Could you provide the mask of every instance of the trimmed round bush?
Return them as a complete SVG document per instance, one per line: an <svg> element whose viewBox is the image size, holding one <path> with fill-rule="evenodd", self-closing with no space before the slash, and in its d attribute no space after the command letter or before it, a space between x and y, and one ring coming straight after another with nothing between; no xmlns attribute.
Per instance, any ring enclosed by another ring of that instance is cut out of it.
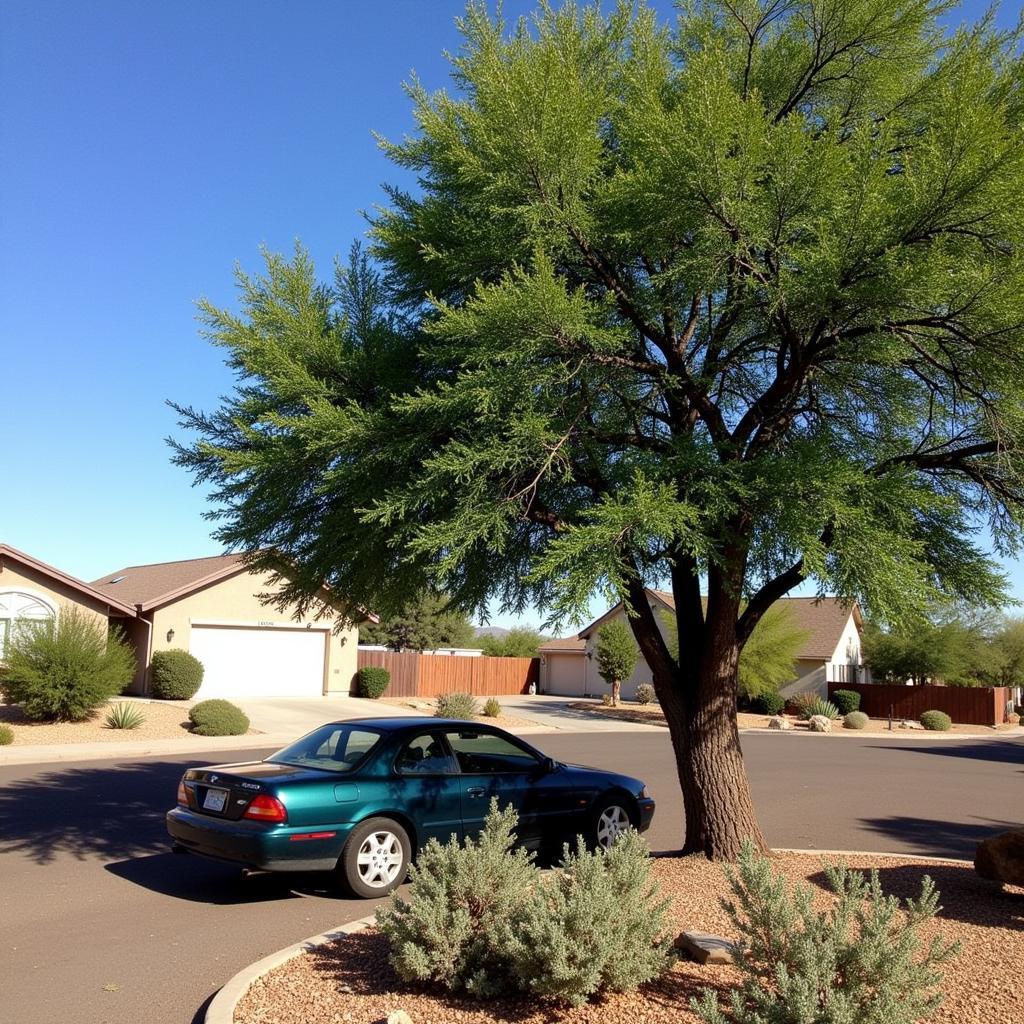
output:
<svg viewBox="0 0 1024 1024"><path fill-rule="evenodd" d="M636 701L642 705L647 705L653 703L656 696L654 688L652 684L642 683L636 687Z"/></svg>
<svg viewBox="0 0 1024 1024"><path fill-rule="evenodd" d="M951 727L952 721L949 715L943 712L936 710L928 710L921 714L919 721L926 730L935 731L948 731Z"/></svg>
<svg viewBox="0 0 1024 1024"><path fill-rule="evenodd" d="M859 711L861 699L861 694L855 691L839 689L832 693L830 699L842 715L846 715L852 712Z"/></svg>
<svg viewBox="0 0 1024 1024"><path fill-rule="evenodd" d="M242 710L228 701L221 699L209 699L194 705L189 711L189 718L193 724L193 733L205 736L219 736L242 735L248 731L249 720Z"/></svg>
<svg viewBox="0 0 1024 1024"><path fill-rule="evenodd" d="M480 711L476 701L472 695L464 693L451 693L438 696L436 702L435 717L464 720L473 720Z"/></svg>
<svg viewBox="0 0 1024 1024"><path fill-rule="evenodd" d="M6 725L0 725L0 746L3 746L12 744L14 739L14 734L12 729Z"/></svg>
<svg viewBox="0 0 1024 1024"><path fill-rule="evenodd" d="M195 696L201 685L204 672L203 664L190 653L181 648L154 652L151 659L151 682L153 696L165 700L188 700Z"/></svg>
<svg viewBox="0 0 1024 1024"><path fill-rule="evenodd" d="M767 715L773 716L781 714L785 708L786 700L779 693L772 691L766 691L756 695L751 702L751 707L755 712Z"/></svg>
<svg viewBox="0 0 1024 1024"><path fill-rule="evenodd" d="M501 713L501 705L495 698L491 697L485 702L482 713L484 717L499 717Z"/></svg>
<svg viewBox="0 0 1024 1024"><path fill-rule="evenodd" d="M854 710L846 714L843 720L844 728L860 730L867 726L869 719L865 713L858 710Z"/></svg>
<svg viewBox="0 0 1024 1024"><path fill-rule="evenodd" d="M379 699L385 692L390 682L390 673L388 669L378 666L365 666L358 671L357 678L357 684L359 696L370 699Z"/></svg>

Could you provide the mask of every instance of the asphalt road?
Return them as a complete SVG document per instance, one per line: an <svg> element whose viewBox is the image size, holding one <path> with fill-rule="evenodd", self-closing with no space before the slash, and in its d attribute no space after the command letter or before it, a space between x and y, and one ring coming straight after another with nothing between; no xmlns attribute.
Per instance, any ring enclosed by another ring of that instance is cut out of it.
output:
<svg viewBox="0 0 1024 1024"><path fill-rule="evenodd" d="M12 767L0 770L0 960L2 975L0 1019L27 1024L184 1024L198 1020L216 989L241 967L283 946L370 912L374 904L337 898L316 878L243 877L231 866L169 854L162 821L184 766L205 760L195 753L187 757ZM969 857L979 837L1020 823L1007 820L1021 808L1024 742L1018 740L970 742L749 734L742 737L760 818L772 846L863 849ZM659 802L649 837L653 850L677 849L681 839L681 804L667 737L649 732L535 736L536 743L556 758L617 769L646 779ZM215 753L205 763L226 760ZM233 752L231 761L251 755Z"/></svg>

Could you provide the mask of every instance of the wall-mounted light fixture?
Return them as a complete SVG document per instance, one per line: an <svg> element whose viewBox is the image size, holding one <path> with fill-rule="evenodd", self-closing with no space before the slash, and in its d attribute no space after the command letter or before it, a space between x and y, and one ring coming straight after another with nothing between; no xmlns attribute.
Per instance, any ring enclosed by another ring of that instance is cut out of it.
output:
<svg viewBox="0 0 1024 1024"><path fill-rule="evenodd" d="M173 628L167 630L166 639L168 643L172 642L175 635L175 632Z"/></svg>

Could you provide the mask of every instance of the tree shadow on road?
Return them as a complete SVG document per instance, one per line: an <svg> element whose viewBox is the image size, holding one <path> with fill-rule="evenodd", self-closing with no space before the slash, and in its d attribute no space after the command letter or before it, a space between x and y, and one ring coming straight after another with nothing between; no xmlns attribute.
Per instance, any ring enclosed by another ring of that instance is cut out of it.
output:
<svg viewBox="0 0 1024 1024"><path fill-rule="evenodd" d="M888 840L897 840L918 854L930 856L947 856L952 858L972 860L978 842L1000 832L1020 827L1020 823L993 819L976 817L966 821L952 821L904 816L860 818L863 827Z"/></svg>
<svg viewBox="0 0 1024 1024"><path fill-rule="evenodd" d="M928 742L922 739L905 745L897 745L891 742L885 742L869 749L906 752L934 756L1013 764L1018 765L1024 770L1024 742L1017 740L1001 740L967 741L943 740L935 742Z"/></svg>

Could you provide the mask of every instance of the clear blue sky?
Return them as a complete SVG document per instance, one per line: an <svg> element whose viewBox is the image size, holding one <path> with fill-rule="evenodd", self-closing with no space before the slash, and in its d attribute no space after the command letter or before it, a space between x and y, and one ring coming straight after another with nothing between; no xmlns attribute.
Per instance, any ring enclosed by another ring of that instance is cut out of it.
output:
<svg viewBox="0 0 1024 1024"><path fill-rule="evenodd" d="M326 275L332 259L366 230L359 212L382 200L381 182L399 180L377 149L370 131L396 138L413 127L401 83L414 68L429 88L447 84L443 50L459 43L452 20L464 9L460 0L301 0L176 0L172 2L3 0L0 14L0 539L88 580L123 565L201 556L219 551L201 514L206 502L185 472L170 465L164 438L177 430L166 398L211 409L233 383L219 356L197 333L193 302L202 295L224 305L233 302L233 266L258 267L260 244L286 251L300 237ZM533 8L527 0L506 0L507 17ZM1024 597L1024 566L1010 566L1017 594ZM975 17L985 5L967 1L963 15ZM1006 4L1000 20L1009 25L1016 5Z"/></svg>

